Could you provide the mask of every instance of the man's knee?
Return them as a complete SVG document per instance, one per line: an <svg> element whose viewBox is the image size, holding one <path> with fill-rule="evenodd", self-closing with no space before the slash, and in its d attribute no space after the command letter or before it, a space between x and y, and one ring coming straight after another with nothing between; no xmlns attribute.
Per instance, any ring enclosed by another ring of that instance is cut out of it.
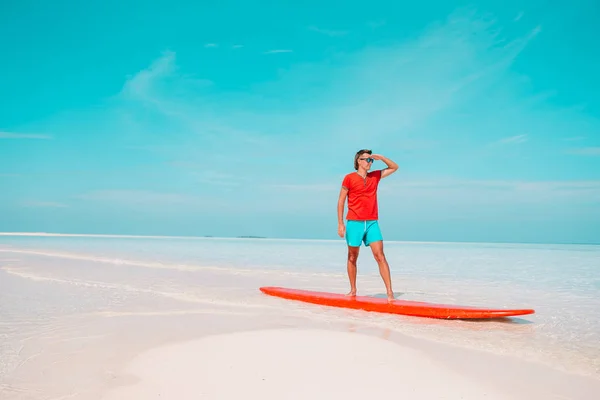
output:
<svg viewBox="0 0 600 400"><path fill-rule="evenodd" d="M385 262L386 260L385 254L384 254L382 250L381 252L375 252L373 255L376 262L379 263Z"/></svg>
<svg viewBox="0 0 600 400"><path fill-rule="evenodd" d="M379 263L386 261L386 259L381 241L380 241L370 244L372 251L374 259Z"/></svg>
<svg viewBox="0 0 600 400"><path fill-rule="evenodd" d="M358 247L349 247L348 250L348 261L353 262L351 263L356 263L358 257L359 249Z"/></svg>

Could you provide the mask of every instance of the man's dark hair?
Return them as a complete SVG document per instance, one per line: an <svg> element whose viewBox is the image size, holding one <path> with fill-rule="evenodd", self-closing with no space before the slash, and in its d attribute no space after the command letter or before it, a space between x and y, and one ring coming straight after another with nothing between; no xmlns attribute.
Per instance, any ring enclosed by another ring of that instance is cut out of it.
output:
<svg viewBox="0 0 600 400"><path fill-rule="evenodd" d="M354 158L354 166L355 170L358 170L358 160L362 154L367 154L371 155L372 153L373 152L369 149L360 149L356 154Z"/></svg>

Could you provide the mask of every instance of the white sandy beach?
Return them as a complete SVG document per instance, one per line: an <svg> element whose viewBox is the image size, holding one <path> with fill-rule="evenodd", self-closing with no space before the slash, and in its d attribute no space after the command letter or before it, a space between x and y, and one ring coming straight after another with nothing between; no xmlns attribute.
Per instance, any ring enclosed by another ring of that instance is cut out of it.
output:
<svg viewBox="0 0 600 400"><path fill-rule="evenodd" d="M132 383L110 391L102 400L181 399L235 399L244 398L277 399L355 399L391 397L417 399L509 399L492 387L456 372L419 351L368 335L324 330L282 329L253 331L216 335L194 341L159 347L139 355L124 371L133 376Z"/></svg>
<svg viewBox="0 0 600 400"><path fill-rule="evenodd" d="M7 400L71 399L75 400L216 399L258 398L265 399L354 399L394 397L400 398L457 400L482 399L570 399L579 400L594 399L600 388L600 380L567 373L523 360L405 336L387 330L367 328L360 324L316 323L301 319L279 317L276 322L247 315L223 314L209 310L205 313L146 312L89 317L57 327L42 342L32 338L27 364L8 384L0 385L0 398Z"/></svg>
<svg viewBox="0 0 600 400"><path fill-rule="evenodd" d="M538 365L510 358L482 353L421 341L405 340L404 344L372 334L325 329L283 328L242 331L207 336L203 338L155 347L136 356L121 372L118 385L113 387L102 396L102 400L184 399L230 399L249 398L272 399L355 399L391 397L413 399L475 400L484 399L594 399L600 388L600 382L551 370Z"/></svg>

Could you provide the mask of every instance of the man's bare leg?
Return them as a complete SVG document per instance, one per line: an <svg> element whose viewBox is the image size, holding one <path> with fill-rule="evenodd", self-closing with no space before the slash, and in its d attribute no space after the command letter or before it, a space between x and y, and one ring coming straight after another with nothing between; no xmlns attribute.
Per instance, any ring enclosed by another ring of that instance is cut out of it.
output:
<svg viewBox="0 0 600 400"><path fill-rule="evenodd" d="M371 248L374 257L379 267L380 274L385 284L388 301L394 300L394 296L392 288L391 277L389 266L386 259L383 249L383 241L380 240L369 244Z"/></svg>
<svg viewBox="0 0 600 400"><path fill-rule="evenodd" d="M350 283L350 292L346 295L352 296L356 296L357 290L356 286L357 270L357 261L359 253L360 247L356 247L348 246L348 252L347 267L348 275Z"/></svg>

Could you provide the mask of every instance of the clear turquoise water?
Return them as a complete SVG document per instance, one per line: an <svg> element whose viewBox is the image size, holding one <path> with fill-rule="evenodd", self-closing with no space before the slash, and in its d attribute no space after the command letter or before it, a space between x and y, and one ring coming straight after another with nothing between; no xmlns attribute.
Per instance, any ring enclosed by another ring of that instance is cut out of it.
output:
<svg viewBox="0 0 600 400"><path fill-rule="evenodd" d="M307 318L352 321L362 324L387 328L404 334L541 362L569 371L600 376L600 246L580 245L550 245L387 242L385 248L398 298L414 300L479 306L535 308L536 314L501 322L444 321L321 308L272 298L260 294L257 287L272 285L341 292L348 290L345 268L345 246L343 241L313 241L260 239L166 238L29 237L0 236L0 377L8 375L22 363L26 347L33 337L48 331L53 321L75 315L97 312L125 312L147 308L168 310L209 306L219 310L268 310L275 307L279 313L303 312ZM363 247L359 259L359 294L383 296L384 288L369 249Z"/></svg>

